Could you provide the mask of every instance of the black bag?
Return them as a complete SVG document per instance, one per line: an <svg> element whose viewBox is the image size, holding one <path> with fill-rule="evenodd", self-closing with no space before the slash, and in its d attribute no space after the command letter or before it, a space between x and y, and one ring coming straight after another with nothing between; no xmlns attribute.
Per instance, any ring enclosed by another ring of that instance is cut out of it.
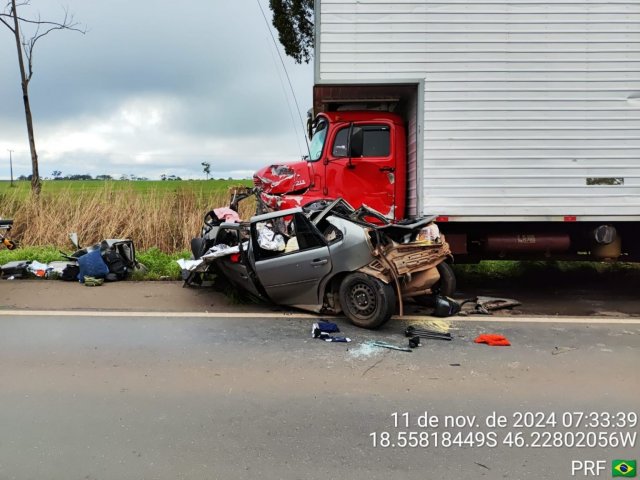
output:
<svg viewBox="0 0 640 480"><path fill-rule="evenodd" d="M135 251L132 240L126 239L109 239L103 241L100 245L102 257L109 269L110 274L105 278L108 280L122 280L127 278L135 268L137 263L135 259Z"/></svg>
<svg viewBox="0 0 640 480"><path fill-rule="evenodd" d="M62 271L61 276L61 280L70 281L78 281L78 277L80 270L80 268L78 264L69 263Z"/></svg>

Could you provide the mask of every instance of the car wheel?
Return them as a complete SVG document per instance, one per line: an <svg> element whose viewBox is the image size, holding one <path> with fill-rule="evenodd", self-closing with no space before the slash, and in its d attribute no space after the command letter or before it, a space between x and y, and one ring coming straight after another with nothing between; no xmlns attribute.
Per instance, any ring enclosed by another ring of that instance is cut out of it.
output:
<svg viewBox="0 0 640 480"><path fill-rule="evenodd" d="M385 283L374 277L360 273L352 273L345 277L340 286L339 297L342 308L345 314L354 325L364 328L373 329L377 328L390 319L394 312L396 301L396 295L392 286Z"/></svg>
<svg viewBox="0 0 640 480"><path fill-rule="evenodd" d="M432 293L427 295L421 295L413 297L414 301L421 306L430 307L435 307L435 298L437 295L451 297L456 292L456 280L454 272L451 266L447 262L442 262L436 267L440 276L440 278L431 288Z"/></svg>

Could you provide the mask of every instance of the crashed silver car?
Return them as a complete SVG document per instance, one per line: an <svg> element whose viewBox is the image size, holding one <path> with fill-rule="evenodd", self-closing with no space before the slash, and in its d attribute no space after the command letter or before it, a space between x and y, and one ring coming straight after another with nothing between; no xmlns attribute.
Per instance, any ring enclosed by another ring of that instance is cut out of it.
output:
<svg viewBox="0 0 640 480"><path fill-rule="evenodd" d="M383 324L398 310L402 315L403 299L413 297L420 302L426 302L435 292L450 296L455 288L453 272L445 261L450 257L450 248L433 223L434 217L427 217L391 224L380 214L365 207L355 210L341 199L333 201L321 201L306 207L277 211L254 216L249 222L231 223L218 221L212 211L207 215L201 236L191 241L195 262L188 267L192 271L186 280L189 284L199 272L215 272L235 287L263 300L321 313L344 313L354 325L366 328L377 328ZM420 236L426 232L432 236L426 240Z"/></svg>

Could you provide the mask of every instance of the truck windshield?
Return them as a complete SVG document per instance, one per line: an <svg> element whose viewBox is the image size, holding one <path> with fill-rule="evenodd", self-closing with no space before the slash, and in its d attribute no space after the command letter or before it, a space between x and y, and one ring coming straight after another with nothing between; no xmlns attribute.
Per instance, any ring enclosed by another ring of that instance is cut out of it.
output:
<svg viewBox="0 0 640 480"><path fill-rule="evenodd" d="M322 154L323 149L326 138L328 123L326 120L322 119L318 121L313 130L313 134L310 146L310 161L315 161L319 160Z"/></svg>

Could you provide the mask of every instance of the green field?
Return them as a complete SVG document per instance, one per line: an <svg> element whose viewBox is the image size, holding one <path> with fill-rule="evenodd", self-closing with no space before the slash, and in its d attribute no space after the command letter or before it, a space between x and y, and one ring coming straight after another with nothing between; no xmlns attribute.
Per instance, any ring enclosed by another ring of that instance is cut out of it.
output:
<svg viewBox="0 0 640 480"><path fill-rule="evenodd" d="M131 190L137 193L142 193L152 191L165 192L170 193L187 190L199 195L213 194L226 191L231 186L243 185L252 186L252 180L192 180L170 181L130 181L110 180L106 181L98 180L44 180L42 184L42 193L47 194L56 194L63 191L68 191L76 193L92 193L103 189L107 187L114 191L123 190ZM27 195L30 191L30 181L14 181L14 188L10 187L10 181L2 180L0 184L0 194L8 193L22 195Z"/></svg>

